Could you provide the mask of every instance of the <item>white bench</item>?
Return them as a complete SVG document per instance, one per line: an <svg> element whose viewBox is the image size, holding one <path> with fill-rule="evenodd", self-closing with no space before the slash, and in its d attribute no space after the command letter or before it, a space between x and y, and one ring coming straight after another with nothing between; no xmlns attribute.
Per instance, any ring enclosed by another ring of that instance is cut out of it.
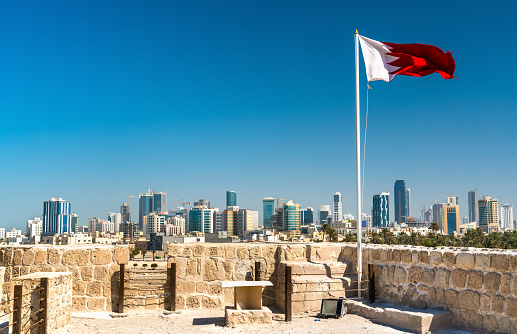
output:
<svg viewBox="0 0 517 334"><path fill-rule="evenodd" d="M272 282L266 281L222 281L222 288L229 287L234 287L234 306L235 310L262 310L262 288L266 286L273 286Z"/></svg>

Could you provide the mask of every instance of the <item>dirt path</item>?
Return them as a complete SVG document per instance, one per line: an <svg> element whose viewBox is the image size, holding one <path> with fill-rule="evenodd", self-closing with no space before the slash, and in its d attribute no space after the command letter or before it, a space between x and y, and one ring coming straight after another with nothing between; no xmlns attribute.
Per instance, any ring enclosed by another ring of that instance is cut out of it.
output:
<svg viewBox="0 0 517 334"><path fill-rule="evenodd" d="M249 326L234 328L224 327L224 310L184 310L180 314L164 315L156 311L152 312L132 313L129 317L112 319L107 312L74 314L71 325L67 329L67 333L82 334L94 334L98 333L123 334L150 333L154 334L163 333L186 333L190 334L213 333L248 333L252 334L257 333L270 334L274 333L313 334L353 333L370 334L401 334L406 332L373 323L366 319L356 315L349 314L340 319L320 319L313 316L295 317L291 323L284 322L280 316L275 316L272 325Z"/></svg>

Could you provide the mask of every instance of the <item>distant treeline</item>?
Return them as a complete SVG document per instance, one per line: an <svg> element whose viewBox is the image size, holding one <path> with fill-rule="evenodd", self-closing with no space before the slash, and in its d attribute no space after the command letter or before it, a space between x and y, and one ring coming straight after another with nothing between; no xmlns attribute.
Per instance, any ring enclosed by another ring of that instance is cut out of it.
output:
<svg viewBox="0 0 517 334"><path fill-rule="evenodd" d="M385 228L379 233L373 233L370 238L369 243L378 244L401 245L408 245L432 247L446 246L451 247L465 247L488 248L511 249L517 249L517 231L497 232L485 234L481 228L466 231L464 235L461 236L447 235L431 232L424 236L416 233L407 234L403 232L396 236L390 229Z"/></svg>

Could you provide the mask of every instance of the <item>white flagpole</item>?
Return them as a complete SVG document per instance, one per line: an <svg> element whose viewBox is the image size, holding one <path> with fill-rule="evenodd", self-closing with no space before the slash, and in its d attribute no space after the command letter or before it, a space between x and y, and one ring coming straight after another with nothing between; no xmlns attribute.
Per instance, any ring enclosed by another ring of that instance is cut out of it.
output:
<svg viewBox="0 0 517 334"><path fill-rule="evenodd" d="M361 160L360 151L360 106L359 83L359 36L356 28L355 37L355 70L356 116L356 164L357 186L357 219L356 217L357 225L357 261L358 283L358 297L361 297L362 264L362 249L361 244L362 232L361 201L361 179L360 158Z"/></svg>

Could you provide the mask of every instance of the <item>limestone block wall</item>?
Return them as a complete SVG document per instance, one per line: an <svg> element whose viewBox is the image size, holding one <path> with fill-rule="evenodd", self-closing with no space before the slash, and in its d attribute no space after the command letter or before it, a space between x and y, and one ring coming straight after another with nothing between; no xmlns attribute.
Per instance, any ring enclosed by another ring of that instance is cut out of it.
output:
<svg viewBox="0 0 517 334"><path fill-rule="evenodd" d="M127 264L129 260L129 250L127 246L100 245L70 246L45 246L29 246L1 247L0 252L0 265L5 266L4 283L4 293L12 290L12 282L14 278L36 272L72 272L72 301L74 310L105 310L110 311L118 309L119 264Z"/></svg>
<svg viewBox="0 0 517 334"><path fill-rule="evenodd" d="M453 322L456 326L477 328L492 332L517 332L517 274L515 270L517 266L517 251L464 248L429 248L423 247L367 245L363 251L363 262L375 264L377 296L388 301L420 308L437 308L451 311Z"/></svg>
<svg viewBox="0 0 517 334"><path fill-rule="evenodd" d="M484 330L490 332L517 332L517 251L464 248L431 248L407 246L363 245L363 271L367 271L368 262L375 265L377 299L419 308L433 308L451 311L453 323L457 326ZM273 282L274 286L265 290L264 305L275 304L282 307L284 279L281 262L312 262L319 263L338 262L349 263L348 267L355 267L357 248L356 243L328 244L290 244L284 243L272 244L250 243L246 244L170 244L168 251L172 261L177 262L177 308L217 308L233 303L233 289L221 288L221 281L253 279L255 261L261 261L261 279Z"/></svg>
<svg viewBox="0 0 517 334"><path fill-rule="evenodd" d="M176 308L218 308L233 304L233 288L221 288L221 281L254 280L255 262L260 262L260 279L271 281L274 286L265 288L263 301L263 305L273 305L277 300L277 296L281 298L284 285L284 277L279 264L286 261L302 262L313 261L321 262L328 261L336 261L343 258L342 247L338 245L328 245L314 244L310 245L293 243L289 244L263 244L259 243L239 244L215 244L205 243L201 244L168 244L169 262L177 262L177 291Z"/></svg>
<svg viewBox="0 0 517 334"><path fill-rule="evenodd" d="M42 324L36 325L39 319L39 314L29 315L40 308L40 303L38 301L42 296L40 288L41 286L41 278L46 277L49 281L49 285L47 315L48 319L46 333L54 333L56 334L64 332L66 325L71 321L72 307L72 273L68 272L51 272L45 273L37 272L31 274L18 277L13 279L13 284L19 285L23 285L23 306L34 302L32 309L28 306L22 309L22 317L27 316L23 322L23 328L30 328L30 333L35 334L44 333Z"/></svg>

